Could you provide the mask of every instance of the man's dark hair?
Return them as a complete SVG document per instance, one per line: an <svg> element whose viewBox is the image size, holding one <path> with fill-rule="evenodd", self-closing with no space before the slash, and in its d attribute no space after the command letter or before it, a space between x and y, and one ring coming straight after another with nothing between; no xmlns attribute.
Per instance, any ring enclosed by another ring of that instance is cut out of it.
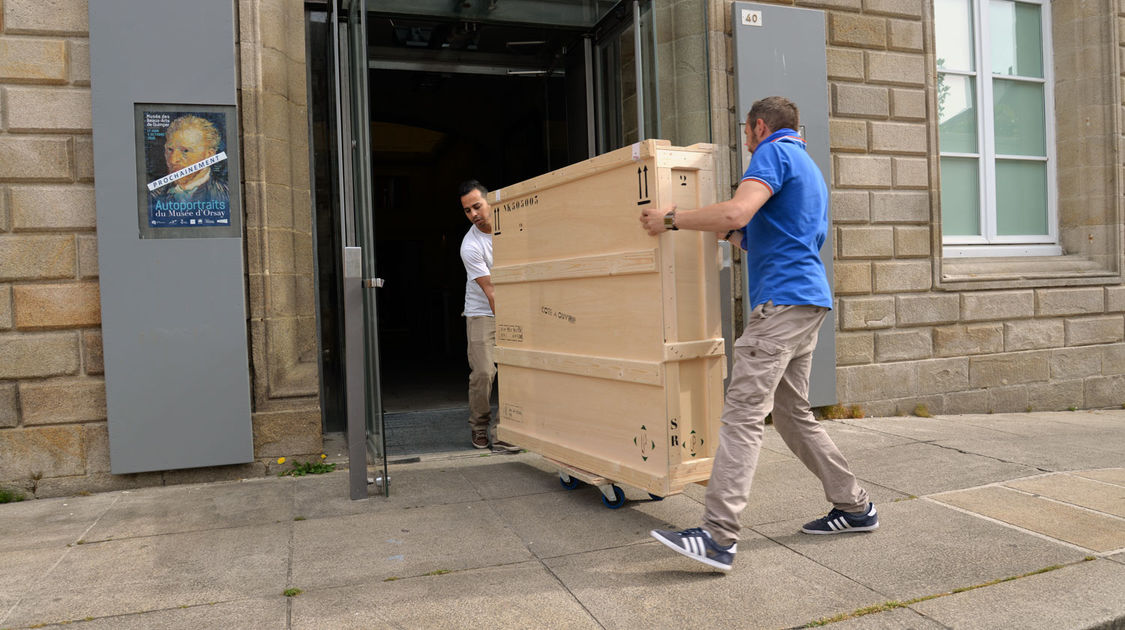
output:
<svg viewBox="0 0 1125 630"><path fill-rule="evenodd" d="M458 191L459 191L458 196L462 197L474 190L478 190L483 197L490 191L478 181L474 179L470 179L462 182L459 186Z"/></svg>
<svg viewBox="0 0 1125 630"><path fill-rule="evenodd" d="M747 116L747 124L754 125L757 119L762 119L772 132L784 128L799 130L799 114L797 106L787 98L779 96L770 96L754 102Z"/></svg>

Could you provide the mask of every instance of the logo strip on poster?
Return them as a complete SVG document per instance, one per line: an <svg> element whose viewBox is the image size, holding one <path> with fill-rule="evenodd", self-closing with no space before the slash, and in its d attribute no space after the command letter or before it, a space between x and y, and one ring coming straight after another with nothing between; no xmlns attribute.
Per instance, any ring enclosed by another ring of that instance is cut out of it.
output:
<svg viewBox="0 0 1125 630"><path fill-rule="evenodd" d="M153 191L183 177L199 171L214 164L227 159L227 153L224 151L208 157L196 163L148 183L147 187L149 191Z"/></svg>

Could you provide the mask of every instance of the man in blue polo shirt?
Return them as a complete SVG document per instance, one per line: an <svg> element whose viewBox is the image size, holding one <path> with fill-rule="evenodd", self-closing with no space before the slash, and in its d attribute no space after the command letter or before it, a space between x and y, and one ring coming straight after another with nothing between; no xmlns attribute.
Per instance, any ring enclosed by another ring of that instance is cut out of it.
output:
<svg viewBox="0 0 1125 630"><path fill-rule="evenodd" d="M645 210L640 218L646 232L655 236L667 230L689 229L722 233L745 249L752 309L743 333L734 344L734 365L721 419L719 442L706 492L703 526L680 531L654 530L650 535L675 551L723 571L730 571L740 530L739 515L746 506L762 440L765 416L772 412L773 424L787 445L820 480L832 508L828 515L805 524L800 531L811 534L871 531L879 527L876 509L849 469L846 460L813 415L807 399L812 354L820 327L832 306L832 294L819 253L829 230L828 194L824 178L808 154L805 141L798 136L799 118L797 107L787 99L774 96L754 102L746 120L746 140L752 159L732 199L697 209L677 212L675 207Z"/></svg>

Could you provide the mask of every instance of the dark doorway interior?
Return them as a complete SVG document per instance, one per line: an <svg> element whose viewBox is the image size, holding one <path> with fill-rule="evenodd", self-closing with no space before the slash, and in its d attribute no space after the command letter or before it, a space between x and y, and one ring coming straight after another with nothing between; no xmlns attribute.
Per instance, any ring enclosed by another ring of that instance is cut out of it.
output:
<svg viewBox="0 0 1125 630"><path fill-rule="evenodd" d="M388 456L402 456L470 448L467 427L467 359L463 303L466 278L458 251L469 224L459 206L458 183L472 177L494 190L588 158L584 32L553 27L489 24L437 19L384 16L368 13L369 109L376 273L385 283L377 293L382 405L385 415ZM320 316L325 427L329 431L343 429L338 302L341 221L335 194L330 27L319 13L309 13L311 111L316 178Z"/></svg>
<svg viewBox="0 0 1125 630"><path fill-rule="evenodd" d="M524 180L568 164L566 83L563 77L452 73L400 70L372 70L370 77L373 180L377 269L385 284L379 295L379 330L383 404L386 416L388 452L404 454L468 448L466 335L462 313L466 277L459 253L462 238L470 226L460 207L457 188L461 180L476 179L492 190Z"/></svg>

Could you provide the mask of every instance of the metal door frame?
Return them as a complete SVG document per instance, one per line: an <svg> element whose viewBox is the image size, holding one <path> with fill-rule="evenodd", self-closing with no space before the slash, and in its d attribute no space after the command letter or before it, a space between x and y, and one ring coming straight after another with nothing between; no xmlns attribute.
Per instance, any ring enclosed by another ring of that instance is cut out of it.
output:
<svg viewBox="0 0 1125 630"><path fill-rule="evenodd" d="M352 499L367 498L367 456L369 451L382 463L381 490L389 497L389 490L382 409L378 339L378 315L375 291L382 283L376 276L371 190L369 108L367 73L366 0L331 0L331 14L336 101L337 159L343 253L344 351L348 417L349 490Z"/></svg>

